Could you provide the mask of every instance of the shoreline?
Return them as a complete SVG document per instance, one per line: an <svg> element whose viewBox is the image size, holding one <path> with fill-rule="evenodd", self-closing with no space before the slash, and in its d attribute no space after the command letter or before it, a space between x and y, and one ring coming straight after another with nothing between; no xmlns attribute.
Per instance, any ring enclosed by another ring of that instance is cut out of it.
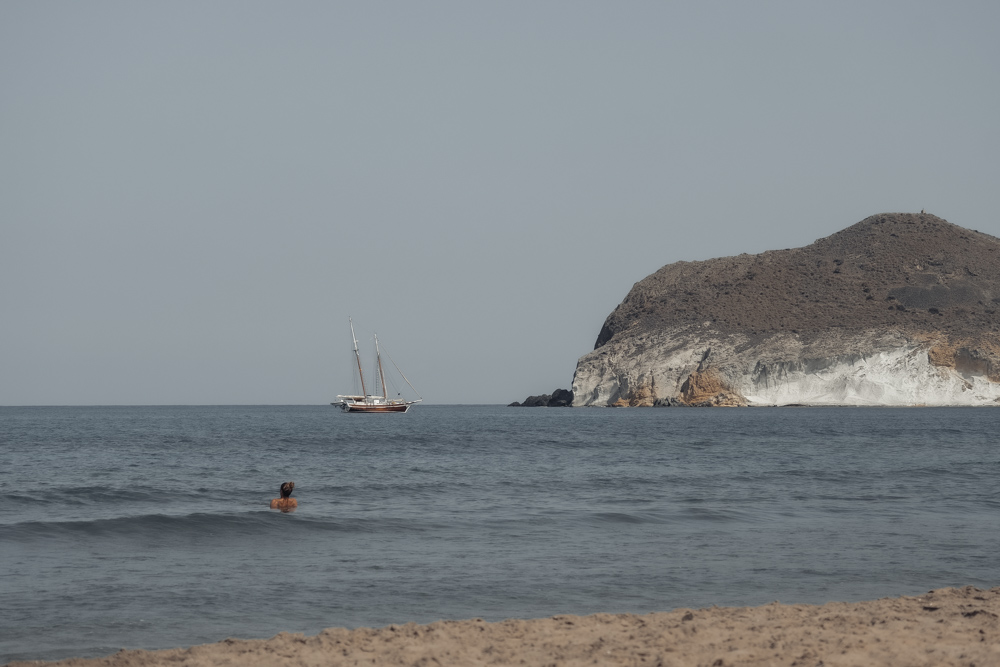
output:
<svg viewBox="0 0 1000 667"><path fill-rule="evenodd" d="M516 665L537 666L628 665L659 666L702 665L720 667L739 665L1000 665L1000 586L987 590L968 587L938 589L921 596L889 598L852 603L832 602L821 605L786 605L775 602L757 607L715 607L640 614L563 615L531 620L510 619L490 624L479 619L353 629L329 628L314 636L285 633L263 640L230 639L192 647L158 650L123 650L103 658L13 662L7 667L47 666L72 667L246 666L313 665Z"/></svg>

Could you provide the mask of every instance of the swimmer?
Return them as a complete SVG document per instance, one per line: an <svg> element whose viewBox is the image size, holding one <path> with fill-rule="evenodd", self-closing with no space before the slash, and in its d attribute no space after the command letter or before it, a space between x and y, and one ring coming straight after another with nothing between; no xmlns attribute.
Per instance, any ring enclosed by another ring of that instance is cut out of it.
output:
<svg viewBox="0 0 1000 667"><path fill-rule="evenodd" d="M278 509L285 513L293 511L297 506L297 499L290 497L295 485L294 482L286 482L281 484L280 489L280 498L271 499L270 506L271 509Z"/></svg>

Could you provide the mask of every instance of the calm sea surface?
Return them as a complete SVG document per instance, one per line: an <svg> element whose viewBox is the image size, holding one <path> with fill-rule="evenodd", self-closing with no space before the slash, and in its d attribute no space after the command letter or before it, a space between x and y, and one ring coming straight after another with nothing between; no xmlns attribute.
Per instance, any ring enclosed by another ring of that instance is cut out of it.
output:
<svg viewBox="0 0 1000 667"><path fill-rule="evenodd" d="M283 630L313 634L329 626L352 627L466 618L542 617L560 613L645 612L685 607L873 599L968 584L984 588L1000 585L1000 409L522 409L493 406L418 406L406 415L346 415L329 406L0 408L0 661L105 655L121 648L163 648L217 641L228 637L267 638ZM286 515L267 509L281 482L295 480L299 511Z"/></svg>

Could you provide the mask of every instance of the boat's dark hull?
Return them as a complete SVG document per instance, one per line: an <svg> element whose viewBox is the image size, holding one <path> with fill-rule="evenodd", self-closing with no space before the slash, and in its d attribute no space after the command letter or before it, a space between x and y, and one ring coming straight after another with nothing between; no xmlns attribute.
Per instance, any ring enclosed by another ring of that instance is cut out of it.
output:
<svg viewBox="0 0 1000 667"><path fill-rule="evenodd" d="M357 405L345 404L343 407L344 411L355 413L405 413L409 408L411 404L377 405Z"/></svg>
<svg viewBox="0 0 1000 667"><path fill-rule="evenodd" d="M340 403L334 403L331 405L340 406L344 412L354 413L406 413L413 402L406 402L382 404L344 401Z"/></svg>

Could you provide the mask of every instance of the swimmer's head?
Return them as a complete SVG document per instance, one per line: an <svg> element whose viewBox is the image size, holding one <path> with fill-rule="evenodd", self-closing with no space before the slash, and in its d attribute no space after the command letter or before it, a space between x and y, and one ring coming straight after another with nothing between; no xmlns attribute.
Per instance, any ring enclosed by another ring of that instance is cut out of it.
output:
<svg viewBox="0 0 1000 667"><path fill-rule="evenodd" d="M280 494L282 498L289 498L295 486L294 482L286 482L281 484L280 489Z"/></svg>

